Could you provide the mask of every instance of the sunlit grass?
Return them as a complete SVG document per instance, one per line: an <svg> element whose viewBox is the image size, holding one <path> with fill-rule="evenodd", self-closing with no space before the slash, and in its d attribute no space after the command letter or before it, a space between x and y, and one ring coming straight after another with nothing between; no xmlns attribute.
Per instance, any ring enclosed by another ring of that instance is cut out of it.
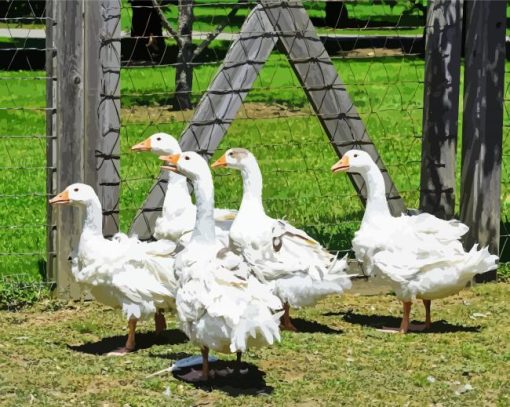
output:
<svg viewBox="0 0 510 407"><path fill-rule="evenodd" d="M293 312L297 324L304 327L301 333L283 333L281 343L269 348L248 351L243 358L253 370L258 369L264 374L265 388L251 388L251 393L262 392L259 396L240 393L236 398L229 394L238 390L238 381L232 380L230 386L205 391L180 381L168 374L146 379L149 374L170 366L176 359L199 352L198 347L185 341L183 334L178 332L172 316L168 315L169 329L162 340L157 341L150 333L154 328L152 320L139 324L139 342L149 347L122 358L109 357L85 353L87 349L105 352L115 349L125 341L126 324L119 312L93 303L83 303L59 309L58 304L45 302L34 308L15 313L0 311L0 360L2 365L0 406L36 405L51 406L88 405L158 405L187 406L194 405L249 406L335 405L420 406L426 405L503 406L510 404L510 385L508 373L510 358L509 336L510 332L510 284L500 283L477 286L458 295L433 302L433 328L432 333L397 335L378 332L375 328L383 324L398 326L402 306L392 295L365 297L350 295L328 298L316 306ZM422 305L417 303L413 310L413 318L423 322L424 314ZM225 360L232 360L235 355L216 355Z"/></svg>

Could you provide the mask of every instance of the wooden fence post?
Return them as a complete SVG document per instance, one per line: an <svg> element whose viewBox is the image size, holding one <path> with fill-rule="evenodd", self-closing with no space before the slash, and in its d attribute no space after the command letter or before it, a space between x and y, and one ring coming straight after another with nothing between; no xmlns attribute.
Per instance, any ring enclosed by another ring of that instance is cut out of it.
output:
<svg viewBox="0 0 510 407"><path fill-rule="evenodd" d="M461 198L460 212L461 220L470 227L465 242L466 248L470 249L474 243L479 242L481 246L488 246L492 254L499 254L500 225L500 195L502 142L505 48L506 2L494 0L468 1L465 18L466 24L464 94L464 105L463 124ZM488 281L496 278L496 270L480 276L476 281Z"/></svg>
<svg viewBox="0 0 510 407"><path fill-rule="evenodd" d="M456 157L457 140L462 30L462 0L434 0L429 3L426 27L424 94L422 154L421 165L420 196L420 209L444 219L451 219L455 213Z"/></svg>
<svg viewBox="0 0 510 407"><path fill-rule="evenodd" d="M99 196L103 209L103 234L109 238L119 230L120 146L120 29L121 5L119 0L100 0L98 1L85 1L84 42L85 62L84 60L85 80L84 94L85 102L84 122L85 148L85 182L93 186Z"/></svg>
<svg viewBox="0 0 510 407"><path fill-rule="evenodd" d="M56 78L57 82L56 103L56 127L51 131L56 132L57 147L56 162L57 166L56 177L56 188L59 192L72 183L83 180L83 129L83 88L84 84L83 65L83 2L79 0L57 1L53 3L54 7L56 24L54 30L55 45L57 50ZM71 277L69 257L73 248L77 246L79 239L78 231L81 227L82 214L74 208L65 206L53 209L57 215L56 244L56 269L57 296L66 298L79 299L81 290Z"/></svg>

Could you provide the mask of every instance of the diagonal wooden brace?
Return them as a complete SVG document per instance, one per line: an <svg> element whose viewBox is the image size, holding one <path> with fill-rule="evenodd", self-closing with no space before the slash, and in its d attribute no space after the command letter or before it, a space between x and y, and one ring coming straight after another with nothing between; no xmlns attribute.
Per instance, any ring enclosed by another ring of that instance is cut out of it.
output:
<svg viewBox="0 0 510 407"><path fill-rule="evenodd" d="M193 117L184 131L180 141L183 150L198 151L208 159L213 155L236 116L243 101L278 41L287 54L289 61L301 84L334 149L339 157L352 148L364 149L373 157L383 172L391 212L397 216L405 210L404 204L363 124L361 119L331 60L300 1L287 1L261 0L247 18L241 29L240 35L231 46L223 63L208 90L203 96L196 109ZM166 187L166 175L162 172L135 218L130 230L144 240L151 238L155 221L160 213ZM365 201L366 189L361 177L352 175L351 180L361 199Z"/></svg>

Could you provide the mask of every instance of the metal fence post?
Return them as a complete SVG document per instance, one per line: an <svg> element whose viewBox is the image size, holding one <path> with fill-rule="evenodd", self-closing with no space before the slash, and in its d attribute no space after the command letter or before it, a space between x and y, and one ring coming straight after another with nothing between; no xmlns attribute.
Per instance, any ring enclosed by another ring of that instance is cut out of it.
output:
<svg viewBox="0 0 510 407"><path fill-rule="evenodd" d="M56 113L55 109L56 103L56 82L54 79L56 64L56 58L54 38L54 28L55 22L54 18L55 6L55 0L47 0L46 5L46 59L45 63L46 79L46 105L48 109L46 113L46 192L48 196L53 196L58 193L56 182L56 165L57 151L56 128ZM57 267L56 260L57 240L56 227L53 209L47 201L46 241L47 258L46 275L46 281L55 282Z"/></svg>
<svg viewBox="0 0 510 407"><path fill-rule="evenodd" d="M504 79L505 51L506 2L494 0L472 1L467 2L466 21L464 96L461 196L460 211L461 220L470 227L465 243L468 250L477 241L482 246L489 246L491 253L498 254L500 234L500 202ZM496 279L496 270L480 276L477 282Z"/></svg>
<svg viewBox="0 0 510 407"><path fill-rule="evenodd" d="M462 0L435 0L429 3L426 28L424 94L422 155L421 164L420 195L420 209L444 219L451 219L455 213L456 153L458 126L458 118L462 29Z"/></svg>
<svg viewBox="0 0 510 407"><path fill-rule="evenodd" d="M72 183L83 180L83 113L84 109L83 102L84 77L83 72L83 2L79 0L70 0L66 1L54 1L54 7L56 24L54 31L55 45L57 49L56 78L58 84L56 94L56 128L52 130L56 137L57 146L56 161L56 189L60 191ZM78 245L82 216L75 208L61 207L54 210L57 227L56 232L56 270L57 296L76 299L80 298L80 291L78 286L71 277L69 257L73 248Z"/></svg>

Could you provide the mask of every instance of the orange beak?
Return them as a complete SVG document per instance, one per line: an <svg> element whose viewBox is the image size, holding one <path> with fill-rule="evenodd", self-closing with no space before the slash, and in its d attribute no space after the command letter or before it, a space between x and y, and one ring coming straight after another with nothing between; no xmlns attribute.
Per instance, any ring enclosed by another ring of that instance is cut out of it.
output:
<svg viewBox="0 0 510 407"><path fill-rule="evenodd" d="M223 167L227 167L226 154L223 155L211 165L211 168Z"/></svg>
<svg viewBox="0 0 510 407"><path fill-rule="evenodd" d="M151 140L152 139L148 138L147 139L133 146L132 146L131 150L134 151L151 151Z"/></svg>
<svg viewBox="0 0 510 407"><path fill-rule="evenodd" d="M70 201L69 194L67 190L65 190L57 195L53 198L49 200L49 203L53 205L56 204L68 204Z"/></svg>
<svg viewBox="0 0 510 407"><path fill-rule="evenodd" d="M180 154L174 154L172 155L160 156L159 159L167 162L169 164L167 165L161 166L161 169L167 170L175 172L178 172L177 168L177 164L179 160L180 156Z"/></svg>
<svg viewBox="0 0 510 407"><path fill-rule="evenodd" d="M344 155L338 162L331 167L331 171L334 173L339 172L343 172L348 171L350 167L349 163L349 159L348 156Z"/></svg>

